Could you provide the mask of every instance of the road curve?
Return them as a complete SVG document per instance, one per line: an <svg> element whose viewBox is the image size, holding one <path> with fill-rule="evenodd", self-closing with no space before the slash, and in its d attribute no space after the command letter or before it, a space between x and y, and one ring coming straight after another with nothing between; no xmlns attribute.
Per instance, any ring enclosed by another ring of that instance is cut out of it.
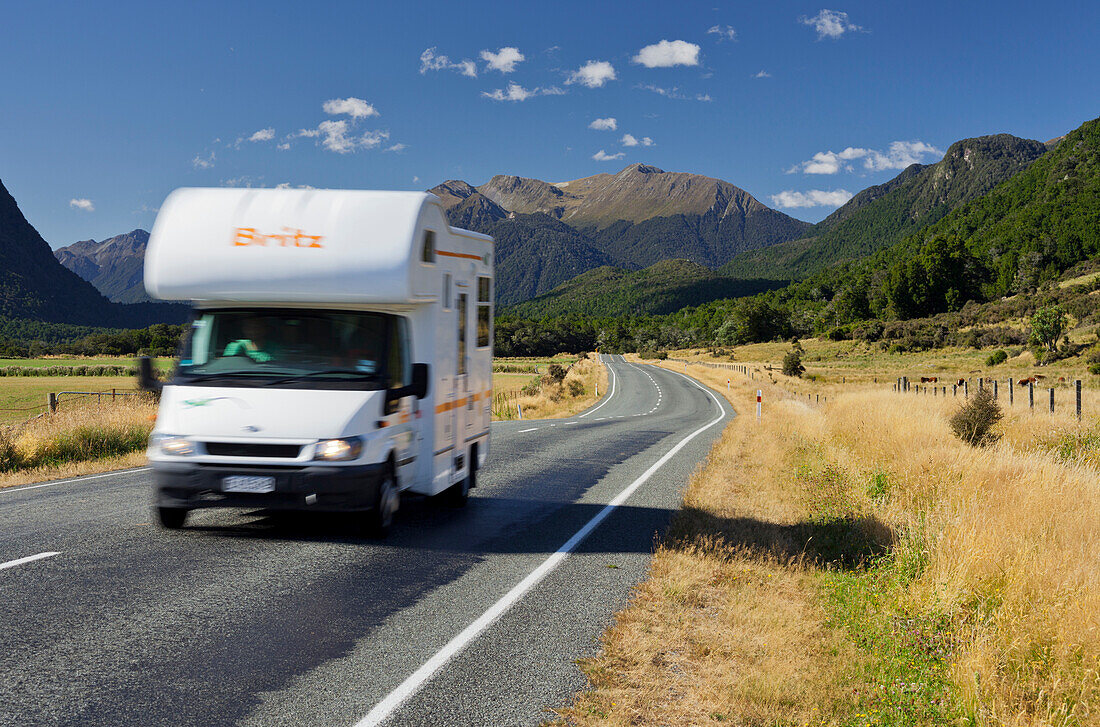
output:
<svg viewBox="0 0 1100 727"><path fill-rule="evenodd" d="M665 527L690 474L709 449L731 411L726 403L683 375L606 356L614 387L596 406L572 419L494 423L491 457L465 510L444 510L421 498L406 500L389 539L363 542L340 517L277 518L260 511L199 511L182 532L163 531L151 523L149 471L143 469L0 491L0 725L494 725L537 724L585 683L574 660L595 653L598 637L645 573L655 536Z"/></svg>

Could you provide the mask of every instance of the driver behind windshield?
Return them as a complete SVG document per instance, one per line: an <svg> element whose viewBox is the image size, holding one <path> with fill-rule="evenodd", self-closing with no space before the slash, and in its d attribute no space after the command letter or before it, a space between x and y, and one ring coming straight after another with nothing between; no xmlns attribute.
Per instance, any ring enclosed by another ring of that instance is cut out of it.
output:
<svg viewBox="0 0 1100 727"><path fill-rule="evenodd" d="M249 317L243 323L242 328L245 337L231 342L224 349L223 356L227 357L240 355L244 355L259 363L269 362L279 354L281 348L271 337L268 325L264 319L256 317Z"/></svg>

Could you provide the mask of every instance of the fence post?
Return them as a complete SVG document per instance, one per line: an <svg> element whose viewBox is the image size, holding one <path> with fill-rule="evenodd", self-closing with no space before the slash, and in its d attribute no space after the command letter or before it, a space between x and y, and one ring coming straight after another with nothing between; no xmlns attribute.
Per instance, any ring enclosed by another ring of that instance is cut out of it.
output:
<svg viewBox="0 0 1100 727"><path fill-rule="evenodd" d="M49 413L56 413L58 406L58 399L56 393L51 392L47 394L47 409Z"/></svg>
<svg viewBox="0 0 1100 727"><path fill-rule="evenodd" d="M1009 399L1010 406L1014 404L1014 382L1010 377L1007 382L1008 385Z"/></svg>
<svg viewBox="0 0 1100 727"><path fill-rule="evenodd" d="M998 382L997 380L993 380L993 396L996 401L998 398Z"/></svg>
<svg viewBox="0 0 1100 727"><path fill-rule="evenodd" d="M1055 390L1052 386L1049 390L1049 410L1052 415L1055 409Z"/></svg>
<svg viewBox="0 0 1100 727"><path fill-rule="evenodd" d="M979 391L983 390L984 388L984 379L983 377L979 377L978 381L979 387Z"/></svg>
<svg viewBox="0 0 1100 727"><path fill-rule="evenodd" d="M1075 380L1076 406L1076 418L1080 421L1082 417L1082 380Z"/></svg>
<svg viewBox="0 0 1100 727"><path fill-rule="evenodd" d="M1029 410L1034 410L1034 382L1029 380L1028 385L1028 400Z"/></svg>
<svg viewBox="0 0 1100 727"><path fill-rule="evenodd" d="M963 386L964 390L964 398L968 398L968 386L969 380L964 380Z"/></svg>

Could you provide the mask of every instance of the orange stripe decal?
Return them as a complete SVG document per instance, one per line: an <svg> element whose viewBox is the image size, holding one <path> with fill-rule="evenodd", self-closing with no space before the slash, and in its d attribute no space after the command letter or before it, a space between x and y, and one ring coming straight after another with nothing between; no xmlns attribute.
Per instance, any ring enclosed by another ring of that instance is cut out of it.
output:
<svg viewBox="0 0 1100 727"><path fill-rule="evenodd" d="M481 261L482 257L478 255L437 250L436 254L444 256L458 258L476 260Z"/></svg>

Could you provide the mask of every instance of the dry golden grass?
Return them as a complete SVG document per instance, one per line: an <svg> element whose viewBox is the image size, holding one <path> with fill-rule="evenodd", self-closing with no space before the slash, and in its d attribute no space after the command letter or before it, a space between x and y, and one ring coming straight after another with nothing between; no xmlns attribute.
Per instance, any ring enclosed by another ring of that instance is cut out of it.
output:
<svg viewBox="0 0 1100 727"><path fill-rule="evenodd" d="M509 398L508 406L494 412L494 420L511 420L519 418L518 413L514 408L517 403L522 410L522 419L545 419L569 417L592 406L599 399L596 395L597 385L601 396L606 394L608 383L606 368L593 353L588 358L578 360L569 370L561 385L549 382L546 376L542 376L538 394L525 394L520 391L514 400ZM575 386L580 386L578 395L571 393ZM526 381L533 381L536 377L526 376ZM494 386L496 381L498 374L494 374Z"/></svg>
<svg viewBox="0 0 1100 727"><path fill-rule="evenodd" d="M732 378L731 400L740 413L690 483L682 510L655 554L648 579L603 638L603 653L582 665L594 686L560 714L570 724L698 724L718 720L741 724L937 724L958 721L987 725L1100 725L1100 415L1100 397L1091 391L1085 407L1094 414L1079 425L1070 410L1030 414L1018 398L999 428L1003 438L991 448L970 448L954 438L946 421L962 400L893 392L886 386L799 381L761 371L755 379L693 365L688 372L725 394L727 377ZM889 545L883 556L852 570L820 549L830 523L855 523L872 541ZM752 412L757 387L764 391L764 420L758 425Z"/></svg>
<svg viewBox="0 0 1100 727"><path fill-rule="evenodd" d="M98 405L91 401L76 403L53 414L40 417L23 425L6 427L0 432L0 439L14 447L14 460L19 463L18 469L0 472L0 487L5 487L140 466L145 463L144 448L141 444L151 431L156 413L156 406L151 399L134 397Z"/></svg>

